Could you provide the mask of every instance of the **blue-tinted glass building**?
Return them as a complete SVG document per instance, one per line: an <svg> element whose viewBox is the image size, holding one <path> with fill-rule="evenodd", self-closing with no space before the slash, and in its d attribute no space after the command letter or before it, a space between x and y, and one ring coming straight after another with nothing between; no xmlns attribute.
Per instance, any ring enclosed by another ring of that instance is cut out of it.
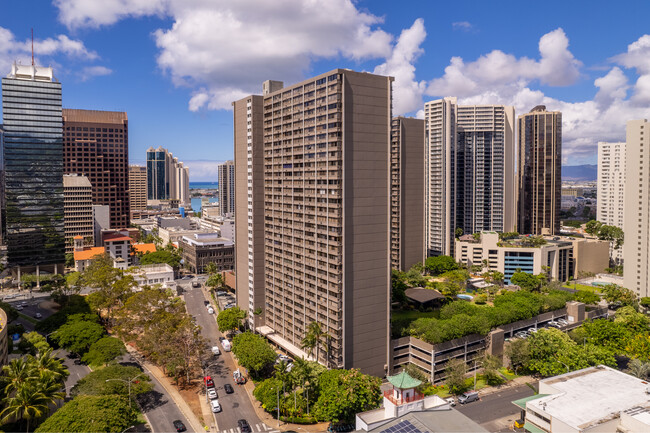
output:
<svg viewBox="0 0 650 433"><path fill-rule="evenodd" d="M3 237L7 246L8 266L30 271L34 269L63 272L65 246L64 239L63 168L61 84L54 78L52 69L29 65L25 66L13 64L10 76L2 79L3 134L2 163L4 198L1 211Z"/></svg>

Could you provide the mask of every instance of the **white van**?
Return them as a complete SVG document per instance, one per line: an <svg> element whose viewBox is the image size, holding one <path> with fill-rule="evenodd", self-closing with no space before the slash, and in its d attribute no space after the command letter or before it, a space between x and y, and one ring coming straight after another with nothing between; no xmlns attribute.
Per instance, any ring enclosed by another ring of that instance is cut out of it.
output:
<svg viewBox="0 0 650 433"><path fill-rule="evenodd" d="M212 346L211 350L214 355L220 355L220 350L218 346Z"/></svg>
<svg viewBox="0 0 650 433"><path fill-rule="evenodd" d="M224 350L224 351L229 352L230 352L232 347L230 341L226 339L224 339L221 343Z"/></svg>

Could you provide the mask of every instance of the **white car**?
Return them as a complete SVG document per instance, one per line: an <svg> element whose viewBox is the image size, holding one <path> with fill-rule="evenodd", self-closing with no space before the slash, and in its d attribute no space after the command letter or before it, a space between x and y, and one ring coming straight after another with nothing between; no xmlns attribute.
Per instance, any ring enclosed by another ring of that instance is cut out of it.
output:
<svg viewBox="0 0 650 433"><path fill-rule="evenodd" d="M226 339L225 339L221 342L222 348L223 346L224 351L229 352L231 351L232 346L230 341Z"/></svg>
<svg viewBox="0 0 650 433"><path fill-rule="evenodd" d="M207 393L210 400L214 400L218 398L218 395L215 389L214 388L210 388Z"/></svg>
<svg viewBox="0 0 650 433"><path fill-rule="evenodd" d="M19 311L22 311L23 310L23 306L21 305L16 305L14 308Z"/></svg>
<svg viewBox="0 0 650 433"><path fill-rule="evenodd" d="M567 320L563 319L558 319L557 321L561 326L565 326L569 325L569 322Z"/></svg>
<svg viewBox="0 0 650 433"><path fill-rule="evenodd" d="M455 397L450 397L444 400L452 407L456 406L456 402L454 398Z"/></svg>
<svg viewBox="0 0 650 433"><path fill-rule="evenodd" d="M210 306L207 310L209 314L214 314L215 312L213 308L211 307Z"/></svg>
<svg viewBox="0 0 650 433"><path fill-rule="evenodd" d="M222 410L220 405L217 399L215 399L211 401L211 404L212 412L216 413L221 411Z"/></svg>
<svg viewBox="0 0 650 433"><path fill-rule="evenodd" d="M220 355L220 350L218 346L212 346L211 350L214 355Z"/></svg>

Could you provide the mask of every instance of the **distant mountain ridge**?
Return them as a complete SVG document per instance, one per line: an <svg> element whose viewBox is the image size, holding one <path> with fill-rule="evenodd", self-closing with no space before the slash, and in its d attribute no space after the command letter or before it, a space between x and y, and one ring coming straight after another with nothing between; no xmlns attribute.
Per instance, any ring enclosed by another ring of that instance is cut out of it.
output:
<svg viewBox="0 0 650 433"><path fill-rule="evenodd" d="M562 181L597 181L597 165L578 165L574 166L562 166Z"/></svg>

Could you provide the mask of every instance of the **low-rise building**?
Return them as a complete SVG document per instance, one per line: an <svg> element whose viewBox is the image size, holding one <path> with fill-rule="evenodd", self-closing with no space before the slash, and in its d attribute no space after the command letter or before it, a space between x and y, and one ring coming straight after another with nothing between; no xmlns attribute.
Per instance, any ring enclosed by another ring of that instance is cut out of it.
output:
<svg viewBox="0 0 650 433"><path fill-rule="evenodd" d="M529 432L566 433L596 432L601 433L642 433L650 431L650 390L648 382L606 366L600 365L541 380L539 384L539 394L512 402L522 410L522 414L525 418L525 427Z"/></svg>
<svg viewBox="0 0 650 433"><path fill-rule="evenodd" d="M193 229L198 229L198 225L190 218L174 217L160 216L155 218L156 224L156 228L169 228L173 227L180 228L188 230Z"/></svg>
<svg viewBox="0 0 650 433"><path fill-rule="evenodd" d="M172 267L167 264L152 264L150 265L145 265L133 267L129 269L129 273L131 273L139 287L160 285L164 288L175 288L176 284L174 280L174 272Z"/></svg>
<svg viewBox="0 0 650 433"><path fill-rule="evenodd" d="M209 263L214 263L219 271L234 269L234 241L221 237L216 233L196 233L190 236L183 236L179 241L179 246L182 250L182 256L186 264L192 272L203 273L205 265Z"/></svg>
<svg viewBox="0 0 650 433"><path fill-rule="evenodd" d="M609 266L609 242L594 239L574 238L555 236L514 236L503 238L497 232L482 232L475 235L465 235L456 240L455 259L468 266L488 264L486 269L503 273L506 284L510 284L510 278L518 270L532 274L547 272L551 279L561 281L568 281L570 276L574 278L583 272L599 273Z"/></svg>
<svg viewBox="0 0 650 433"><path fill-rule="evenodd" d="M186 236L190 237L196 234L219 234L213 230L201 229L191 228L193 229L187 229L180 227L170 227L166 228L158 228L158 235L161 240L162 245L165 246L170 243L174 244L178 244L182 237Z"/></svg>

